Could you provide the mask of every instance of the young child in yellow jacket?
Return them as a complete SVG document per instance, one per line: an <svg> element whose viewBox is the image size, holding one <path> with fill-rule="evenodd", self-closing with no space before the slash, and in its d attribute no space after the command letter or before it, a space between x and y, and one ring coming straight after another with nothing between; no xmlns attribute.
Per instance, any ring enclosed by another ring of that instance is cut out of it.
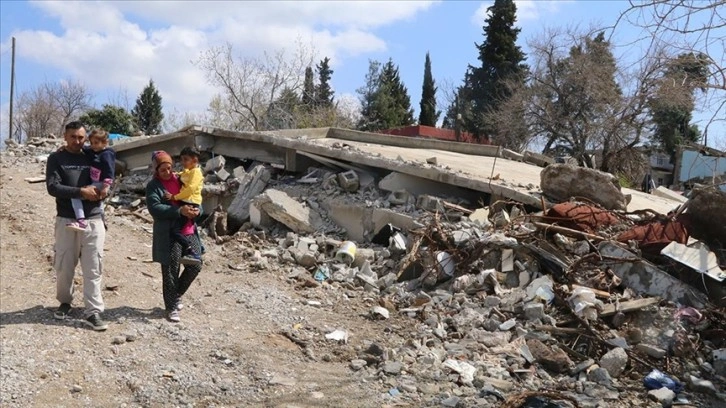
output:
<svg viewBox="0 0 726 408"><path fill-rule="evenodd" d="M181 184L180 190L177 194L173 194L167 191L165 194L165 199L173 202L177 202L179 206L188 205L198 208L202 205L202 192L204 177L199 165L199 161L200 153L196 147L184 147L180 154L180 159L184 169L177 175ZM172 229L172 239L176 242L180 243L182 247L182 257L179 263L186 264L201 264L201 255L194 250L188 239L191 233L197 228L194 219L180 218Z"/></svg>

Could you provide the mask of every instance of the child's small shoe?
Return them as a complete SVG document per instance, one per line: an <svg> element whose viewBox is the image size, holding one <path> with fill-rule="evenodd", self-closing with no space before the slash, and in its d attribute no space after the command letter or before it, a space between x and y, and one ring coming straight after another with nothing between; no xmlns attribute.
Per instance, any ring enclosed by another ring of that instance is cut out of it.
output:
<svg viewBox="0 0 726 408"><path fill-rule="evenodd" d="M180 263L184 265L192 265L197 266L202 264L202 261L200 256L194 253L190 253L185 255L181 258Z"/></svg>
<svg viewBox="0 0 726 408"><path fill-rule="evenodd" d="M66 224L66 228L70 230L81 232L84 232L87 228L87 222L82 219L77 220L77 221Z"/></svg>

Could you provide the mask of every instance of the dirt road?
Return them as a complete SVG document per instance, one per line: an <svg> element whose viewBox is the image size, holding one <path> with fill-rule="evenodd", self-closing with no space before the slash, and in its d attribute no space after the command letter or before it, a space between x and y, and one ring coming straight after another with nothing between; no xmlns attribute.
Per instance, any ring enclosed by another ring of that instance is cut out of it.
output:
<svg viewBox="0 0 726 408"><path fill-rule="evenodd" d="M208 251L203 272L185 297L180 325L164 320L159 265L150 262L150 224L131 216L111 216L104 255L105 319L111 323L107 332L94 332L81 324L82 293L80 276L70 321L53 320L55 280L52 268L54 201L46 192L44 183L26 184L25 177L42 175L42 163L3 168L0 180L0 307L1 371L0 407L166 407L170 406L209 407L240 406L303 407L368 407L385 405L385 391L389 389L372 370L355 372L349 368L349 361L373 340L385 345L387 341L401 343L412 323L404 320L372 321L362 317L373 303L359 290L326 288L296 289L295 283L287 278L291 270L270 257L268 269L256 272L245 260L254 247L247 241L234 240L223 245L206 242ZM324 338L324 333L336 327L350 330L349 344L337 344ZM227 265L242 265L237 272ZM298 336L298 344L287 339Z"/></svg>

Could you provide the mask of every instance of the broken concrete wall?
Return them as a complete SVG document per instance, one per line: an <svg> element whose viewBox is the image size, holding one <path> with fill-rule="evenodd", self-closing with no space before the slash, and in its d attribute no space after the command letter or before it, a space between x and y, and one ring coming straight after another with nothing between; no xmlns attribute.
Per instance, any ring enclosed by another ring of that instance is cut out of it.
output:
<svg viewBox="0 0 726 408"><path fill-rule="evenodd" d="M331 219L338 225L346 229L346 235L348 239L363 242L369 241L375 233L388 224L391 224L405 231L409 231L413 229L419 228L423 226L412 217L389 209L377 208L367 208L357 203L339 199L329 199L323 203L324 208L326 209Z"/></svg>
<svg viewBox="0 0 726 408"><path fill-rule="evenodd" d="M258 165L249 172L245 174L241 180L237 193L227 209L228 213L228 225L231 231L238 229L249 219L249 214L250 202L266 188L271 176L270 172L263 165Z"/></svg>
<svg viewBox="0 0 726 408"><path fill-rule="evenodd" d="M561 164L552 164L542 170L540 184L544 194L558 201L567 201L573 197L582 197L601 205L606 209L615 210L626 210L628 202L622 192L617 178L611 174L596 170Z"/></svg>

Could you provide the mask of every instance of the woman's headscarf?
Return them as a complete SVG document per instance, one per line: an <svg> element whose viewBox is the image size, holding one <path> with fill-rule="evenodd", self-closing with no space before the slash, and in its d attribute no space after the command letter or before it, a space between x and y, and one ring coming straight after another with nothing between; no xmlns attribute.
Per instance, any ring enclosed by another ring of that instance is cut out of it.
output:
<svg viewBox="0 0 726 408"><path fill-rule="evenodd" d="M173 161L171 156L166 152L162 150L152 152L152 167L155 175L157 175L158 169L163 163L167 163L173 166Z"/></svg>

